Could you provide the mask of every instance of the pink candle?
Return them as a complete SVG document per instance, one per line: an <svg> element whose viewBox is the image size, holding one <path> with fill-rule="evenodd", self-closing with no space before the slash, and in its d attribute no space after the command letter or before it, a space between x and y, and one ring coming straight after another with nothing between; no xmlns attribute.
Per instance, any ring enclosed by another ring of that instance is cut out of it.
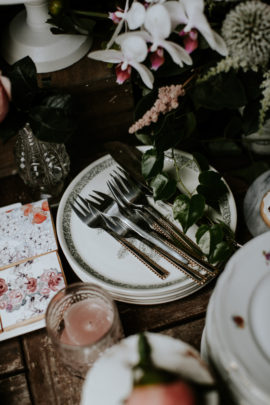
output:
<svg viewBox="0 0 270 405"><path fill-rule="evenodd" d="M108 331L112 324L113 318L113 311L108 307L104 301L98 298L94 298L92 299L86 299L71 305L67 310L64 316L65 327L60 338L61 343L80 346L91 344L97 341Z"/></svg>

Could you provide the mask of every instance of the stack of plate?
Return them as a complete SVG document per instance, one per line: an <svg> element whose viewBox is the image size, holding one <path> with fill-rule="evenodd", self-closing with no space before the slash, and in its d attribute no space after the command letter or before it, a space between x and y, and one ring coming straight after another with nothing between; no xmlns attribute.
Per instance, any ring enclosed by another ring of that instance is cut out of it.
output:
<svg viewBox="0 0 270 405"><path fill-rule="evenodd" d="M107 182L113 170L117 168L117 164L109 154L87 166L71 183L66 190L60 202L57 215L57 236L63 252L75 273L82 281L97 283L107 290L115 300L142 305L150 305L163 303L176 300L192 294L203 287L156 254L145 245L141 243L137 246L171 273L165 281L160 279L143 264L104 231L87 227L72 210L70 204L79 194L84 197L88 197L95 189L108 194ZM179 164L181 178L186 188L192 192L197 189L199 170L192 156L185 152L175 150L175 157ZM232 193L229 188L220 205L220 219L224 222L234 231L236 227L236 207ZM160 202L154 204L164 215L172 221L171 208ZM174 166L174 160L166 156L164 170L173 174ZM195 241L195 225L189 229L188 234ZM143 146L141 150L147 150Z"/></svg>
<svg viewBox="0 0 270 405"><path fill-rule="evenodd" d="M207 309L206 323L203 335L201 349L203 358L214 366L237 405L270 405L270 318L269 314L270 302L270 232L266 232L248 242L231 257L217 283Z"/></svg>

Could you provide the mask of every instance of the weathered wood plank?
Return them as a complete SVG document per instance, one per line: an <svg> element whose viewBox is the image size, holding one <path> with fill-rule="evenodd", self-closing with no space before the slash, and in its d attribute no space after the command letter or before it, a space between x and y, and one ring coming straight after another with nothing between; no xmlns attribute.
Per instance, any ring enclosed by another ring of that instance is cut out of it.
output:
<svg viewBox="0 0 270 405"><path fill-rule="evenodd" d="M34 403L40 405L46 405L50 404L57 405L79 405L81 389L83 380L73 376L65 369L53 347L50 340L47 335L45 328L39 331L25 336L23 341L26 363L28 367L28 379Z"/></svg>
<svg viewBox="0 0 270 405"><path fill-rule="evenodd" d="M128 335L141 331L150 330L154 331L172 327L202 316L205 314L207 306L215 281L196 293L190 296L174 302L163 304L147 306L133 305L121 303L118 303L118 306L125 334Z"/></svg>
<svg viewBox="0 0 270 405"><path fill-rule="evenodd" d="M14 372L23 371L24 367L21 347L18 338L0 342L0 376L8 374Z"/></svg>
<svg viewBox="0 0 270 405"><path fill-rule="evenodd" d="M205 317L201 318L193 321L177 326L165 330L160 332L173 337L181 340L191 345L197 349L199 351L200 351L200 347L202 334L205 323Z"/></svg>
<svg viewBox="0 0 270 405"><path fill-rule="evenodd" d="M0 380L0 399L1 405L32 405L32 403L29 392L26 378L24 374L21 374L13 376Z"/></svg>

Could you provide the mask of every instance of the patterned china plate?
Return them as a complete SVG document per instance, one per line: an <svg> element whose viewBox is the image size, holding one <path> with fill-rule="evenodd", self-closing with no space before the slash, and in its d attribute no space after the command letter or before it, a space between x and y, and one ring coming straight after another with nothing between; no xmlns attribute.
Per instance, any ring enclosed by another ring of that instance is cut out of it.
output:
<svg viewBox="0 0 270 405"><path fill-rule="evenodd" d="M149 270L130 253L125 250L122 246L103 230L88 228L76 215L72 210L70 204L78 194L87 197L94 189L108 193L108 189L106 183L109 179L112 171L117 168L117 164L110 155L106 155L88 166L73 180L64 193L59 205L56 224L59 243L69 263L76 274L82 281L96 283L102 286L110 292L114 299L125 302L140 304L151 304L167 302L181 298L193 293L202 287L175 268L157 255L155 257L159 264L167 268L171 275L165 280L161 280ZM190 154L180 151L175 151L176 158L181 165L180 174L186 188L193 193L197 188L199 171ZM236 227L236 220L237 216L235 202L230 189L220 205L221 218L234 231ZM170 207L160 202L156 207L166 216L172 220ZM173 160L166 156L164 169L169 172L174 172ZM193 239L197 227L193 226L187 234ZM144 244L138 246L143 249L153 257L153 253ZM140 147L143 152L148 147Z"/></svg>

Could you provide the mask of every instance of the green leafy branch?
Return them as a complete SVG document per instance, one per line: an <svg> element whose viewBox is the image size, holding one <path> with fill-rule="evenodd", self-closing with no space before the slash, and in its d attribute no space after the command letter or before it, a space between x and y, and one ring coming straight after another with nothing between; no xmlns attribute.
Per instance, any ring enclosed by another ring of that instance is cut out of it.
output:
<svg viewBox="0 0 270 405"><path fill-rule="evenodd" d="M153 196L155 200L160 200L167 201L173 199L172 208L173 217L180 223L183 230L186 233L192 225L197 225L196 240L197 244L211 264L222 264L228 259L235 249L234 235L228 226L220 220L215 220L208 214L208 208L212 207L215 211L219 212L220 208L219 204L224 196L228 193L228 189L222 179L220 174L215 171L211 170L203 157L197 154L194 159L200 171L198 178L199 183L196 189L196 194L191 193L185 188L185 193L179 194L178 184L183 184L180 174L180 168L174 158L174 163L176 170L176 178L168 175L163 169L165 155L153 148L146 151L142 157L142 174L148 182L153 191Z"/></svg>

